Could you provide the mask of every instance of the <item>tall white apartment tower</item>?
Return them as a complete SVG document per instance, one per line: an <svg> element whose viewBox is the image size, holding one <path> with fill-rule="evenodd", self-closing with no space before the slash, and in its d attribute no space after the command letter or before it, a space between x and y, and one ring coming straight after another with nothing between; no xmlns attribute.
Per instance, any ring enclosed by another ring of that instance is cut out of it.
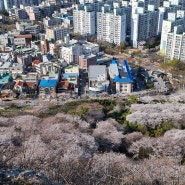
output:
<svg viewBox="0 0 185 185"><path fill-rule="evenodd" d="M158 24L157 35L161 35L162 29L162 24L164 19L165 11L166 10L165 7L159 7L158 10Z"/></svg>
<svg viewBox="0 0 185 185"><path fill-rule="evenodd" d="M177 19L177 14L175 13L168 13L168 18L167 20L163 20L162 29L161 36L160 51L161 53L166 54L167 41L167 37L168 33L174 31L174 26L183 25L184 27L183 22L184 24L184 18L183 18L178 17Z"/></svg>
<svg viewBox="0 0 185 185"><path fill-rule="evenodd" d="M149 11L145 12L143 7L138 7L132 15L131 20L131 40L133 47L137 48L140 43L149 41L150 38L157 36L158 20L158 12L153 9L150 7L152 11Z"/></svg>
<svg viewBox="0 0 185 185"><path fill-rule="evenodd" d="M107 7L102 7L102 12L97 12L97 40L102 41L106 41L112 43L116 43L114 44L120 45L120 43L125 42L126 36L126 15L121 13L121 9L117 8L114 9L113 12L109 12L112 11Z"/></svg>
<svg viewBox="0 0 185 185"><path fill-rule="evenodd" d="M73 21L74 33L77 33L81 35L94 35L95 33L95 11L92 11L92 9L90 5L85 5L85 6L81 4L77 4L75 10L73 10Z"/></svg>
<svg viewBox="0 0 185 185"><path fill-rule="evenodd" d="M3 10L4 8L4 0L0 0L0 10Z"/></svg>
<svg viewBox="0 0 185 185"><path fill-rule="evenodd" d="M131 20L132 6L129 5L128 1L122 1L122 13L125 14L126 14L126 34L130 36L131 32Z"/></svg>
<svg viewBox="0 0 185 185"><path fill-rule="evenodd" d="M13 1L11 0L4 0L4 6L7 11L11 8L12 8L13 4Z"/></svg>
<svg viewBox="0 0 185 185"><path fill-rule="evenodd" d="M183 26L175 26L174 29L174 31L167 34L167 40L166 53L166 57L171 60L174 59L179 59L183 61L185 61L185 32L183 32Z"/></svg>
<svg viewBox="0 0 185 185"><path fill-rule="evenodd" d="M180 59L181 61L185 61L185 32L183 32L182 35L181 50Z"/></svg>

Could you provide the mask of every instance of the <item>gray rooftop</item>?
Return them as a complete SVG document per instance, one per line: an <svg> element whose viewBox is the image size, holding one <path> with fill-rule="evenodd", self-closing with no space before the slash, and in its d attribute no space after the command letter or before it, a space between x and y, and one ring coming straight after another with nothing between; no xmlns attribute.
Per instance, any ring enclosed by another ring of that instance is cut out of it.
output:
<svg viewBox="0 0 185 185"><path fill-rule="evenodd" d="M107 76L106 65L92 65L90 66L89 67L89 80L97 80L98 76L104 74L107 79Z"/></svg>
<svg viewBox="0 0 185 185"><path fill-rule="evenodd" d="M119 75L118 68L117 64L110 64L109 69L111 74L115 76L118 76Z"/></svg>

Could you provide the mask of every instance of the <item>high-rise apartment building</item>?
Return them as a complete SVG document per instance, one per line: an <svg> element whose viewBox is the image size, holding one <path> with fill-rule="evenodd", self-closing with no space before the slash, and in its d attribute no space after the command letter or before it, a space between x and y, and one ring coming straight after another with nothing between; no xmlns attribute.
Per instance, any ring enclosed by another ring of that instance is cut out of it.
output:
<svg viewBox="0 0 185 185"><path fill-rule="evenodd" d="M39 3L40 3L45 0L1 0L5 2L2 3L4 4L4 8L7 10L9 10L14 6L18 8L20 7L20 5L28 6L39 5Z"/></svg>
<svg viewBox="0 0 185 185"><path fill-rule="evenodd" d="M4 0L0 0L0 10L4 9Z"/></svg>
<svg viewBox="0 0 185 185"><path fill-rule="evenodd" d="M132 9L131 4L130 6L128 1L122 1L122 13L126 15L126 35L130 35L129 36L131 35L131 15Z"/></svg>
<svg viewBox="0 0 185 185"><path fill-rule="evenodd" d="M132 14L131 23L131 40L133 47L135 47L137 48L139 44L140 44L143 42L148 42L150 38L155 37L157 36L158 24L158 12L151 8L150 11L144 11L144 8L140 7L138 7L135 12L135 13Z"/></svg>
<svg viewBox="0 0 185 185"><path fill-rule="evenodd" d="M105 6L103 7L101 12L97 12L97 40L102 41L106 41L112 43L116 43L114 44L120 45L120 43L125 42L126 36L126 15L124 14L122 14L121 9L117 8L114 9L112 13L108 6Z"/></svg>
<svg viewBox="0 0 185 185"><path fill-rule="evenodd" d="M4 6L7 11L11 8L12 8L13 4L13 1L11 0L4 0Z"/></svg>
<svg viewBox="0 0 185 185"><path fill-rule="evenodd" d="M164 19L166 9L163 7L159 7L158 10L158 22L157 35L161 35L162 28L162 24Z"/></svg>
<svg viewBox="0 0 185 185"><path fill-rule="evenodd" d="M167 20L163 20L162 28L161 37L160 52L164 54L166 54L167 41L167 37L168 33L174 31L174 27L180 25L182 25L184 28L183 22L184 24L184 18L177 17L177 13L168 13L168 18Z"/></svg>
<svg viewBox="0 0 185 185"><path fill-rule="evenodd" d="M166 51L165 51L167 59L173 60L174 59L178 59L182 61L185 61L185 34L183 26L175 26L174 29L174 31L167 34L167 42Z"/></svg>
<svg viewBox="0 0 185 185"><path fill-rule="evenodd" d="M95 33L95 11L93 11L91 6L87 5L77 4L75 10L73 10L73 21L74 33L77 33L81 35L94 35Z"/></svg>

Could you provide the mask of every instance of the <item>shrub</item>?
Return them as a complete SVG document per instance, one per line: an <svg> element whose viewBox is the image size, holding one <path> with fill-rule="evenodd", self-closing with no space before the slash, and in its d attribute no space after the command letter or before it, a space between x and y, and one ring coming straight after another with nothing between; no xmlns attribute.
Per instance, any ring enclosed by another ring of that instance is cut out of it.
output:
<svg viewBox="0 0 185 185"><path fill-rule="evenodd" d="M163 123L160 125L155 126L155 128L152 128L148 125L144 125L136 123L138 122L132 123L127 122L129 121L125 121L124 124L127 133L138 132L140 132L145 135L152 137L158 137L164 135L165 132L174 128L174 127L170 121L167 121Z"/></svg>
<svg viewBox="0 0 185 185"><path fill-rule="evenodd" d="M130 95L128 99L126 101L126 105L136 104L140 103L139 102L136 96L134 95Z"/></svg>
<svg viewBox="0 0 185 185"><path fill-rule="evenodd" d="M126 129L126 132L129 133L136 132L134 131L141 132L143 134L147 135L148 129L145 125L143 125L136 123L129 123L127 120L124 125L125 125Z"/></svg>
<svg viewBox="0 0 185 185"><path fill-rule="evenodd" d="M154 131L154 135L155 137L162 136L165 132L174 128L174 127L170 121L167 121L165 122L160 125L158 125Z"/></svg>
<svg viewBox="0 0 185 185"><path fill-rule="evenodd" d="M153 152L153 151L152 147L140 147L139 150L138 158L140 159L149 158L149 154Z"/></svg>

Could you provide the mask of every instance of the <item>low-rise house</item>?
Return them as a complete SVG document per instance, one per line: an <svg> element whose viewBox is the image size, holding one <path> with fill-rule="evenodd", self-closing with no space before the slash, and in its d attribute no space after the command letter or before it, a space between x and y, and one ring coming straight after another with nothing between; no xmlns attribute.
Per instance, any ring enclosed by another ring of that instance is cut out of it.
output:
<svg viewBox="0 0 185 185"><path fill-rule="evenodd" d="M89 42L85 41L82 45L82 51L84 55L89 55L93 54L96 55L99 51L99 46L100 45Z"/></svg>
<svg viewBox="0 0 185 185"><path fill-rule="evenodd" d="M78 74L76 73L66 73L62 74L62 79L65 79L66 80L71 84L77 85L78 79Z"/></svg>
<svg viewBox="0 0 185 185"><path fill-rule="evenodd" d="M37 72L30 72L29 74L28 72L24 80L23 88L23 92L26 94L33 94L37 93L37 90L39 81L39 77Z"/></svg>
<svg viewBox="0 0 185 185"><path fill-rule="evenodd" d="M28 95L33 95L37 94L37 90L38 84L36 84L33 82L24 82L23 87L23 93L27 94Z"/></svg>
<svg viewBox="0 0 185 185"><path fill-rule="evenodd" d="M14 94L12 90L10 89L3 89L5 90L1 90L0 94L0 98L3 100L7 99L5 100L9 99L12 99Z"/></svg>
<svg viewBox="0 0 185 185"><path fill-rule="evenodd" d="M19 39L20 38L21 40L21 38L25 39L26 43L26 45L30 45L32 40L32 34L27 34L25 35L15 35L14 38Z"/></svg>
<svg viewBox="0 0 185 185"><path fill-rule="evenodd" d="M61 63L57 61L52 61L54 62L47 61L49 62L42 62L34 65L36 70L38 74L43 75L48 75L48 73L52 72L50 73L60 74L61 68Z"/></svg>
<svg viewBox="0 0 185 185"><path fill-rule="evenodd" d="M56 18L52 17L51 18L49 17L45 17L47 18L43 18L43 22L45 27L49 27L58 25L62 23L62 19L58 17L59 18L55 17Z"/></svg>
<svg viewBox="0 0 185 185"><path fill-rule="evenodd" d="M37 86L38 82L38 73L36 72L30 72L28 73L27 73L25 78L24 81L27 82L31 82L36 84Z"/></svg>
<svg viewBox="0 0 185 185"><path fill-rule="evenodd" d="M56 91L57 83L57 79L49 78L47 79L43 79L40 81L39 88L39 96L42 98L48 97L51 98L51 97L54 98L56 97Z"/></svg>
<svg viewBox="0 0 185 185"><path fill-rule="evenodd" d="M0 37L1 44L5 46L9 44L9 34L7 33L1 32Z"/></svg>
<svg viewBox="0 0 185 185"><path fill-rule="evenodd" d="M125 93L127 94L132 92L133 90L133 80L129 66L127 61L125 59L123 62L119 62L119 64L116 60L112 60L112 62L109 67L108 69L110 78L111 85L111 89L117 93Z"/></svg>
<svg viewBox="0 0 185 185"><path fill-rule="evenodd" d="M58 83L57 90L58 93L67 92L68 91L70 86L69 87L69 82L67 80L63 79Z"/></svg>
<svg viewBox="0 0 185 185"><path fill-rule="evenodd" d="M22 79L17 79L13 89L16 94L22 94L23 90L23 85L24 83Z"/></svg>
<svg viewBox="0 0 185 185"><path fill-rule="evenodd" d="M29 18L29 19L33 21L34 20L40 20L41 18L41 12L39 6L26 6L25 9L27 11Z"/></svg>
<svg viewBox="0 0 185 185"><path fill-rule="evenodd" d="M10 73L11 71L12 76L14 76L18 74L23 74L24 72L24 68L22 64L17 63L13 63L11 67L9 67Z"/></svg>
<svg viewBox="0 0 185 185"><path fill-rule="evenodd" d="M0 21L1 23L5 23L5 16L1 14L0 17Z"/></svg>
<svg viewBox="0 0 185 185"><path fill-rule="evenodd" d="M0 67L0 73L8 73L10 69L9 68L13 65L9 62L3 62L1 66Z"/></svg>
<svg viewBox="0 0 185 185"><path fill-rule="evenodd" d="M49 52L49 41L46 39L42 40L41 39L40 45L42 53L45 54Z"/></svg>
<svg viewBox="0 0 185 185"><path fill-rule="evenodd" d="M1 86L0 93L0 98L3 99L12 99L14 94L13 89L15 83L13 82L9 82L5 84L1 84L1 80L0 82Z"/></svg>
<svg viewBox="0 0 185 185"><path fill-rule="evenodd" d="M64 71L65 69L65 73L70 73L74 74L75 73L79 75L79 66L77 65L74 66L70 65L66 67L65 67Z"/></svg>
<svg viewBox="0 0 185 185"><path fill-rule="evenodd" d="M9 51L8 53L4 52L2 53L0 53L0 62L4 62L5 64L5 62L9 62L11 57L11 53ZM4 63L2 63L2 64L3 64Z"/></svg>
<svg viewBox="0 0 185 185"><path fill-rule="evenodd" d="M16 29L21 32L23 33L34 34L38 34L40 31L40 26L32 23L33 22L22 22L20 23L16 22Z"/></svg>
<svg viewBox="0 0 185 185"><path fill-rule="evenodd" d="M32 62L32 67L35 68L36 68L36 64L37 65L42 62L39 60L35 60L33 61Z"/></svg>
<svg viewBox="0 0 185 185"><path fill-rule="evenodd" d="M26 45L26 39L24 38L14 38L14 40L13 41L15 46L20 46L25 47Z"/></svg>
<svg viewBox="0 0 185 185"><path fill-rule="evenodd" d="M108 78L107 77L107 70L105 65L92 65L90 66L89 67L88 75L89 77L89 94L92 95L98 95L99 93L106 92L108 90L109 82Z"/></svg>
<svg viewBox="0 0 185 185"><path fill-rule="evenodd" d="M18 78L14 81L16 82L14 86L14 90L19 94L22 94L23 93L27 95L33 94L37 93L38 84L39 80L38 75L36 72L32 72L31 74L31 72L24 75L18 75Z"/></svg>
<svg viewBox="0 0 185 185"><path fill-rule="evenodd" d="M18 63L23 65L24 67L25 68L29 66L31 66L32 62L32 56L29 54L18 54L17 57L17 61Z"/></svg>
<svg viewBox="0 0 185 185"><path fill-rule="evenodd" d="M12 81L12 77L11 76L8 72L2 72L4 73L0 73L0 84L7 84Z"/></svg>
<svg viewBox="0 0 185 185"><path fill-rule="evenodd" d="M90 54L92 55L87 56L83 55L79 56L79 67L80 69L84 69L87 70L88 69L90 65L96 65L97 63L97 59L96 55Z"/></svg>
<svg viewBox="0 0 185 185"><path fill-rule="evenodd" d="M66 88L66 90L73 91L74 91L78 84L79 70L79 66L74 66L70 65L70 66L65 67L64 71L65 71L61 76L61 83L64 88Z"/></svg>

